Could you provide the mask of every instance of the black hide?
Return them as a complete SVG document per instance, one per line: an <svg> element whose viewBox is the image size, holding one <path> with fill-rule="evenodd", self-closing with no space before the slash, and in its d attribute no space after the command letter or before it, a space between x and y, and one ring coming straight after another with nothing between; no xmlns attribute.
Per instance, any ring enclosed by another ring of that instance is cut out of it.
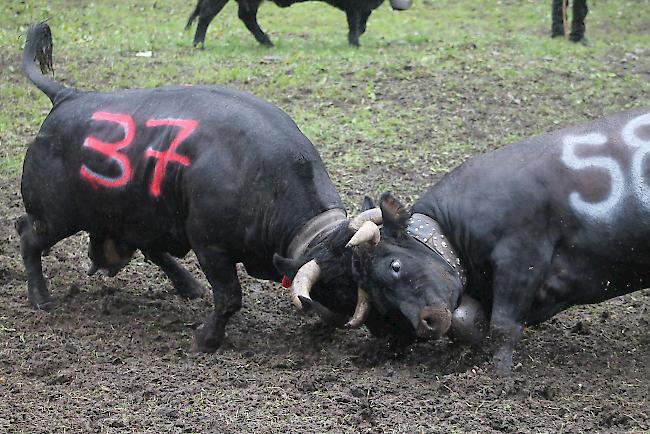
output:
<svg viewBox="0 0 650 434"><path fill-rule="evenodd" d="M326 211L344 208L315 148L287 115L277 108L250 95L220 86L169 87L118 91L109 93L87 92L65 87L39 72L34 62L35 58L46 71L51 65L51 37L48 25L43 23L30 26L22 64L29 79L51 99L53 107L26 153L21 187L26 213L15 224L21 239L21 252L27 273L29 301L37 308L47 309L53 303L42 272L41 254L62 239L82 230L90 234L89 255L93 262L90 273L103 268L110 276L120 271L137 249L165 272L180 295L191 298L203 295L204 287L173 259L193 249L213 291L214 311L195 332L195 349L211 352L221 344L228 318L241 308L242 296L235 266L240 261L251 276L278 281L294 277L300 267L314 259L320 268L320 276L310 292L321 312L336 311L329 318L348 317L355 311L359 273L380 276L388 269L382 261L373 263L372 254L365 256L365 264L378 270L352 272L353 250L346 245L357 230L344 216L331 230L317 232L298 258L285 258L290 243L305 224ZM397 307L370 313L368 324L372 332L381 335L404 329ZM430 253L414 242L411 249L399 247L402 262L424 263ZM382 204L387 229L402 223L391 207ZM406 277L389 280L398 287L408 284ZM380 246L387 248L398 239L387 236Z"/></svg>
<svg viewBox="0 0 650 434"><path fill-rule="evenodd" d="M499 372L507 374L511 369L513 348L520 336L524 325L542 322L572 305L594 303L647 287L650 281L650 108L628 111L519 142L471 159L445 176L414 204L412 211L425 214L437 220L459 253L470 278L464 293L479 300L490 318L490 333ZM411 292L431 292L441 299L453 295L449 307L454 308L461 288L458 281L445 285L430 279Z"/></svg>
<svg viewBox="0 0 650 434"><path fill-rule="evenodd" d="M272 105L243 92L217 86L171 87L98 93L66 88L38 72L34 63L36 56L47 67L52 46L48 26L40 23L30 28L24 56L24 69L31 80L53 100L53 107L26 153L21 186L26 213L16 224L21 240L21 250L27 271L29 300L35 307L48 308L52 301L41 270L41 253L59 241L81 230L92 234L89 253L95 264L113 274L126 263L136 248L164 270L180 293L191 298L203 292L201 285L172 259L193 250L214 292L214 311L197 332L197 349L214 350L221 342L227 319L241 307L241 292L234 264L241 261L252 276L279 281L282 277L271 263L274 253L284 254L290 241L304 223L328 209L344 207L314 147L287 115ZM344 225L331 236L337 240L307 249L302 264L317 255L321 260L326 291L319 282L314 289L315 298L348 314L354 309L356 286L351 273L351 254L342 248L353 233ZM339 249L333 258L333 248Z"/></svg>

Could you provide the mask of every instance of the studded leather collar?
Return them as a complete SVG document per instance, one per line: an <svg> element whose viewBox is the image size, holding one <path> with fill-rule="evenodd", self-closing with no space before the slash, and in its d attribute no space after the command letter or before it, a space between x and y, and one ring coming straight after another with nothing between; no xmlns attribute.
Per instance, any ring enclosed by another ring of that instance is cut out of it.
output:
<svg viewBox="0 0 650 434"><path fill-rule="evenodd" d="M465 269L461 263L460 259L453 249L450 242L442 231L438 222L426 215L419 213L413 213L408 222L407 233L417 240L424 244L440 256L455 270L459 277L463 286L467 284L467 274Z"/></svg>

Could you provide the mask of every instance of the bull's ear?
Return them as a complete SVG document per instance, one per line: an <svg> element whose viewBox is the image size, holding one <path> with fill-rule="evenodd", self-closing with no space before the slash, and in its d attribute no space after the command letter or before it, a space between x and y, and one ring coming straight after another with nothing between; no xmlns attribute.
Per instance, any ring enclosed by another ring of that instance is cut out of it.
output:
<svg viewBox="0 0 650 434"><path fill-rule="evenodd" d="M408 211L389 191L382 194L380 201L380 208L382 212L382 218L384 227L394 230L401 230L406 228L411 214Z"/></svg>
<svg viewBox="0 0 650 434"><path fill-rule="evenodd" d="M286 276L290 279L294 278L300 266L299 261L281 256L276 253L274 253L272 261L276 269L281 275Z"/></svg>
<svg viewBox="0 0 650 434"><path fill-rule="evenodd" d="M373 201L369 196L365 196L363 200L362 206L361 209L362 212L370 209L375 208L374 202Z"/></svg>

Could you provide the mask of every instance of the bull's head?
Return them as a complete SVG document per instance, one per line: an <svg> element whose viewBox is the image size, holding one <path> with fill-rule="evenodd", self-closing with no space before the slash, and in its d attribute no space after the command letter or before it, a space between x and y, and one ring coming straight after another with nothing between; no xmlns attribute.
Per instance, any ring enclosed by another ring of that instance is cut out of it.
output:
<svg viewBox="0 0 650 434"><path fill-rule="evenodd" d="M298 258L292 259L274 255L273 262L278 271L292 281L292 302L301 311L307 311L313 308L327 320L341 324L345 323L350 327L359 327L367 316L370 308L365 292L357 287L352 274L352 252L349 246L351 239L366 238L373 238L372 228L381 223L381 212L379 208L367 209L354 219L344 219L324 238L310 244Z"/></svg>
<svg viewBox="0 0 650 434"><path fill-rule="evenodd" d="M410 216L398 201L389 194L384 194L379 208L373 208L369 201L365 202L364 211L354 219L344 221L326 240L310 249L300 259L292 260L275 255L274 262L279 271L293 279L293 302L301 310L315 305L322 311L321 303L332 309L350 316L347 327L359 327L370 317L371 326L385 328L386 323L391 323L392 332L416 334L421 337L442 336L451 326L452 312L456 307L462 286L457 275L451 267L427 247L406 233L406 223ZM354 285L357 291L351 290Z"/></svg>
<svg viewBox="0 0 650 434"><path fill-rule="evenodd" d="M412 5L412 0L390 0L390 4L392 8L392 9L401 11L409 9Z"/></svg>
<svg viewBox="0 0 650 434"><path fill-rule="evenodd" d="M440 337L449 331L452 324L452 313L456 309L463 287L459 276L449 263L426 246L407 233L407 223L411 214L391 195L386 193L382 196L380 205L383 218L383 228L377 229L370 242L355 243L354 262L354 269L359 285L367 291L372 301L372 305L385 317L400 316L408 320L417 336L423 338Z"/></svg>

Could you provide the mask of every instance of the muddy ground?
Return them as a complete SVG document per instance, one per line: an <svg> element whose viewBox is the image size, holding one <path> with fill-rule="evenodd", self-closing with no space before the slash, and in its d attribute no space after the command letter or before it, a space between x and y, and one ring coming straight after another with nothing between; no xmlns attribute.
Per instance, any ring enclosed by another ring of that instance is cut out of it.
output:
<svg viewBox="0 0 650 434"><path fill-rule="evenodd" d="M189 351L192 330L211 307L209 299L189 301L178 299L162 273L139 257L114 280L101 276L85 278L87 237L79 235L60 243L45 260L46 274L60 305L50 314L33 310L26 304L25 279L13 222L22 211L16 180L3 184L0 235L0 432L299 432L644 432L649 426L650 337L648 333L650 291L642 291L595 306L575 308L527 331L515 357L514 390L505 395L501 382L490 377L486 356L446 343L418 343L397 354L365 331L330 330L316 319L296 316L285 292L277 284L253 280L240 272L245 292L245 308L231 320L226 342L216 354L196 354ZM194 259L184 261L199 276Z"/></svg>
<svg viewBox="0 0 650 434"><path fill-rule="evenodd" d="M225 345L213 355L190 353L191 331L211 307L208 300L181 301L158 269L139 258L113 280L102 276L84 278L86 237L79 235L58 245L44 263L59 306L51 313L37 312L27 306L24 275L12 222L22 209L13 184L1 194L5 205L1 226L0 269L0 432L52 433L63 432L421 432L644 432L650 423L648 408L650 338L648 334L650 291L642 291L592 307L574 308L527 332L515 356L514 390L505 395L501 383L490 377L486 356L446 343L418 343L396 354L384 342L373 339L366 331L329 330L315 319L300 317L293 312L286 293L276 284L257 281L240 272L245 291L245 307L231 321ZM198 274L193 258L184 262Z"/></svg>
<svg viewBox="0 0 650 434"><path fill-rule="evenodd" d="M315 318L298 316L280 285L248 278L240 269L244 289L244 308L230 322L225 343L214 355L190 352L192 331L212 307L210 297L186 302L174 295L171 285L157 268L139 256L115 278L85 276L87 237L83 233L62 242L45 259L43 268L59 305L50 313L32 310L27 304L25 277L13 224L22 213L18 162L50 104L19 76L19 48L10 37L1 48L4 84L2 119L11 119L0 124L0 433L466 432L650 432L650 290L641 291L594 306L575 307L526 332L515 354L514 389L490 376L488 357L447 342L420 342L398 352L363 329L354 331L329 329ZM497 2L516 12L491 16L492 8L481 9L475 21L442 35L423 36L423 30L395 43L395 33L380 37L380 23L397 18L379 15L363 40L365 51L353 52L344 45L344 33L331 40L311 39L309 25L296 35L282 27L280 18L273 25L286 45L270 55L256 48L250 36L217 33L223 41L238 40L234 55L227 50L190 54L188 35L179 35L175 22L188 6L178 0L169 4L183 11L181 14L154 5L152 12L168 16L161 32L179 46L160 44L151 63L112 64L115 56L131 56L131 50L104 48L91 22L89 34L62 44L57 75L83 86L108 89L136 85L147 87L150 73L159 83L215 82L205 63L223 53L220 72L233 68L227 83L262 96L288 111L317 145L344 200L353 209L365 194L390 188L409 203L446 171L475 153L482 153L515 139L633 106L649 104L650 50L637 40L649 28L640 8L628 27L604 15L625 2L625 13L649 2L598 1L591 19L595 46L591 51L558 41L562 49L547 45L552 54L529 47L546 41L548 22L537 23L525 30L517 29L517 11L528 10L534 2ZM419 14L432 19L450 14L449 22L461 23L461 10L454 16L458 2L424 2ZM465 39L463 32L494 19L504 30L503 35ZM23 6L16 6L11 19L23 24L36 12ZM51 7L71 16L79 1L58 0ZM328 82L297 64L322 63ZM177 56L177 69L165 69L164 55ZM182 261L205 283L192 256ZM562 56L563 49L580 59L575 66ZM310 60L324 44L326 60ZM277 77L292 76L304 82L286 84ZM220 45L215 27L209 40L214 48ZM618 39L609 48L601 41L613 34ZM516 39L521 32L529 31L530 42ZM77 43L98 51L76 49ZM111 22L100 14L98 21Z"/></svg>

